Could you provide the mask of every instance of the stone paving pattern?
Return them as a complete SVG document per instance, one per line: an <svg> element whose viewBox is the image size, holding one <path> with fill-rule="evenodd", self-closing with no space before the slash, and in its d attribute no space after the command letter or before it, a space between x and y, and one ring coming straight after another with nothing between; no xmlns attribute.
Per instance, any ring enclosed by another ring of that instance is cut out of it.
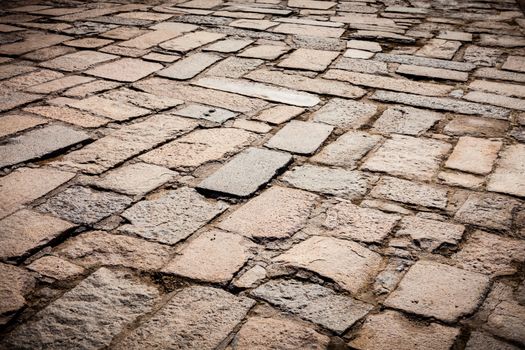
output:
<svg viewBox="0 0 525 350"><path fill-rule="evenodd" d="M513 350L525 348L525 17L514 0L117 0L106 1L16 0L0 4L0 349L206 349Z"/></svg>

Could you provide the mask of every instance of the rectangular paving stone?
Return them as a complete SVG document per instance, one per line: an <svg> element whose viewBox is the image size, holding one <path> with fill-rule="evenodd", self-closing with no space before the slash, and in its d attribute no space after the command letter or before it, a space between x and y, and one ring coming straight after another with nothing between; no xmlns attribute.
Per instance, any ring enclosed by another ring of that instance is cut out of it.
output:
<svg viewBox="0 0 525 350"><path fill-rule="evenodd" d="M492 169L493 164L497 157L498 153L502 146L502 141L490 140L466 136L460 138L453 151L444 165L449 168L482 175L488 174Z"/></svg>
<svg viewBox="0 0 525 350"><path fill-rule="evenodd" d="M405 216L400 223L399 228L395 235L397 237L407 237L412 241L417 243L419 248L431 252L445 245L456 246L462 238L465 228L463 225L455 224L447 222L433 220L422 218L415 216Z"/></svg>
<svg viewBox="0 0 525 350"><path fill-rule="evenodd" d="M432 126L443 118L442 114L431 111L409 107L401 106L394 106L388 108L375 122L373 126L373 130L383 133L397 133L409 135L418 136L430 129Z"/></svg>
<svg viewBox="0 0 525 350"><path fill-rule="evenodd" d="M274 60L278 58L289 51L290 51L290 47L283 45L257 45L249 48L238 54L239 57L243 57L250 58L268 60Z"/></svg>
<svg viewBox="0 0 525 350"><path fill-rule="evenodd" d="M118 43L118 45L122 46L135 48L140 49L147 49L157 45L163 42L174 38L183 34L179 31L169 30L156 30L154 31L145 33L141 35L126 41Z"/></svg>
<svg viewBox="0 0 525 350"><path fill-rule="evenodd" d="M120 272L113 272L105 268L101 268L38 313L35 318L19 327L6 338L3 344L21 349L52 348L98 349L109 346L113 338L135 321L137 317L151 311L159 295L158 290L153 286L134 281L130 276Z"/></svg>
<svg viewBox="0 0 525 350"><path fill-rule="evenodd" d="M346 70L356 72L370 74L388 74L388 67L386 63L372 60L357 59L345 57L343 57L333 64L333 68L342 70Z"/></svg>
<svg viewBox="0 0 525 350"><path fill-rule="evenodd" d="M298 121L291 121L280 130L265 144L265 146L295 153L308 155L314 153L329 136L334 128L326 124Z"/></svg>
<svg viewBox="0 0 525 350"><path fill-rule="evenodd" d="M5 94L0 94L0 112L4 112L29 103L42 99L41 95L25 93L23 92L10 92Z"/></svg>
<svg viewBox="0 0 525 350"><path fill-rule="evenodd" d="M516 210L520 203L516 200L510 197L493 193L480 193L472 192L463 204L457 211L454 218L458 221L468 224L499 230L510 230L513 222L513 211Z"/></svg>
<svg viewBox="0 0 525 350"><path fill-rule="evenodd" d="M194 189L183 187L176 190L171 190L166 192L154 199L141 201L125 211L122 216L127 219L130 223L122 226L118 229L122 232L130 233L144 238L166 244L172 245L186 238L220 214L229 207L225 202L209 200L197 193Z"/></svg>
<svg viewBox="0 0 525 350"><path fill-rule="evenodd" d="M321 72L324 71L339 54L339 52L332 51L316 50L300 48L296 50L286 58L277 64L278 67L288 68L309 70Z"/></svg>
<svg viewBox="0 0 525 350"><path fill-rule="evenodd" d="M335 7L336 3L334 2L326 1L304 0L289 0L288 2L288 6L290 7L303 8L312 9L323 10L327 10L332 8Z"/></svg>
<svg viewBox="0 0 525 350"><path fill-rule="evenodd" d="M255 148L250 148L235 157L214 173L201 182L197 187L203 190L222 193L240 197L246 197L254 193L263 185L272 179L280 169L284 168L292 159L291 155L280 152Z"/></svg>
<svg viewBox="0 0 525 350"><path fill-rule="evenodd" d="M283 105L279 105L266 109L251 119L263 121L272 124L281 124L290 120L303 113L305 109L299 107Z"/></svg>
<svg viewBox="0 0 525 350"><path fill-rule="evenodd" d="M283 23L270 30L277 33L297 35L304 35L320 37L338 38L342 36L345 30L342 28L333 28L316 26L304 25L287 23Z"/></svg>
<svg viewBox="0 0 525 350"><path fill-rule="evenodd" d="M190 33L184 35L164 42L158 45L163 49L173 51L180 52L184 53L190 51L199 47L216 41L225 37L226 35L222 34L203 31L198 31Z"/></svg>
<svg viewBox="0 0 525 350"><path fill-rule="evenodd" d="M514 72L510 72L493 68L487 67L483 67L476 70L473 74L476 77L478 77L499 80L505 80L523 83L525 83L525 74L521 73Z"/></svg>
<svg viewBox="0 0 525 350"><path fill-rule="evenodd" d="M468 80L468 72L463 72L450 70L439 68L425 67L413 65L402 65L397 68L396 73L405 75L431 78L449 80L460 81L464 82Z"/></svg>
<svg viewBox="0 0 525 350"><path fill-rule="evenodd" d="M278 23L269 20L249 19L238 19L228 24L230 25L229 26L238 28L242 28L256 30L261 30L263 31L267 29L277 25Z"/></svg>
<svg viewBox="0 0 525 350"><path fill-rule="evenodd" d="M416 51L415 55L428 57L442 59L452 59L457 51L461 46L461 42L457 41L438 39L429 39L423 47Z"/></svg>
<svg viewBox="0 0 525 350"><path fill-rule="evenodd" d="M448 94L455 87L446 85L417 82L409 80L379 76L361 73L330 69L324 76L324 78L345 81L354 84L373 88L391 90L412 93L420 95L433 96L443 96Z"/></svg>
<svg viewBox="0 0 525 350"><path fill-rule="evenodd" d="M391 102L432 109L443 110L462 114L475 115L480 115L492 118L501 119L507 119L510 112L508 109L481 104L468 102L449 98L441 97L443 98L417 95L380 90L375 92L370 98L374 100L377 100L385 102Z"/></svg>
<svg viewBox="0 0 525 350"><path fill-rule="evenodd" d="M63 42L67 40L71 39L71 37L63 35L53 34L49 34L37 32L33 32L25 36L23 41L5 44L0 48L0 54L9 55L20 55L32 51L46 47L52 46Z"/></svg>
<svg viewBox="0 0 525 350"><path fill-rule="evenodd" d="M87 77L71 75L72 76L68 76L40 84L29 87L24 91L43 94L49 94L60 90L64 90L71 87L93 81L96 79Z"/></svg>
<svg viewBox="0 0 525 350"><path fill-rule="evenodd" d="M143 78L156 71L164 67L161 64L144 61L140 59L125 58L109 63L102 64L85 72L87 74L112 80L127 82L133 82Z"/></svg>
<svg viewBox="0 0 525 350"><path fill-rule="evenodd" d="M45 70L40 70L23 75L11 78L7 80L0 82L0 88L2 92L2 95L17 91L26 90L32 86L37 85L57 79L64 77L63 74L55 71L44 69Z"/></svg>
<svg viewBox="0 0 525 350"><path fill-rule="evenodd" d="M233 78L240 78L246 74L254 70L265 62L262 60L256 59L244 58L235 56L231 56L224 59L206 71L205 74L207 76L211 76Z"/></svg>
<svg viewBox="0 0 525 350"><path fill-rule="evenodd" d="M362 39L371 40L382 40L407 44L411 44L415 42L415 39L411 37L390 32L379 30L356 30L358 31L349 35L350 38ZM337 19L342 21L341 19L337 18Z"/></svg>
<svg viewBox="0 0 525 350"><path fill-rule="evenodd" d="M522 85L516 84L505 83L495 82L483 80L473 80L469 85L469 89L475 90L504 95L515 97L525 98L525 89Z"/></svg>
<svg viewBox="0 0 525 350"><path fill-rule="evenodd" d="M47 123L45 119L30 115L26 114L11 114L0 117L0 137L11 135L21 131L35 127Z"/></svg>
<svg viewBox="0 0 525 350"><path fill-rule="evenodd" d="M336 127L358 129L369 121L377 112L377 106L369 103L338 98L333 98L317 111L313 113L313 120L319 122L325 123L336 126Z"/></svg>
<svg viewBox="0 0 525 350"><path fill-rule="evenodd" d="M309 107L314 106L320 102L319 98L317 96L304 92L291 90L286 88L271 86L259 83L251 82L247 80L208 77L206 78L202 78L193 83L194 85L249 96L259 98L275 102L283 103L292 105Z"/></svg>
<svg viewBox="0 0 525 350"><path fill-rule="evenodd" d="M374 59L379 61L421 66L461 71L465 71L466 72L471 71L476 68L475 64L470 63L445 60L430 58L408 55L395 54L383 53L379 53L374 56Z"/></svg>
<svg viewBox="0 0 525 350"><path fill-rule="evenodd" d="M191 286L179 291L158 311L150 318L141 323L131 333L115 344L115 349L122 350L154 349L164 347L171 348L213 350L223 342L234 329L244 318L255 302L249 298L236 296L220 289L202 286Z"/></svg>
<svg viewBox="0 0 525 350"><path fill-rule="evenodd" d="M514 145L510 145L502 152L494 173L490 176L487 188L490 191L504 193L518 196L525 197L525 145L519 144Z"/></svg>
<svg viewBox="0 0 525 350"><path fill-rule="evenodd" d="M89 113L65 106L35 106L25 108L24 111L25 111L48 118L57 120L87 128L96 128L104 125L110 122L111 120L95 116Z"/></svg>
<svg viewBox="0 0 525 350"><path fill-rule="evenodd" d="M228 39L227 39L225 39L214 43L204 48L203 47L203 51L211 51L223 53L233 53L238 51L246 47L254 42L253 40Z"/></svg>
<svg viewBox="0 0 525 350"><path fill-rule="evenodd" d="M167 68L164 69L157 72L158 75L172 79L181 80L185 80L193 78L204 70L223 58L215 54L203 53L196 53L186 57L174 63Z"/></svg>
<svg viewBox="0 0 525 350"><path fill-rule="evenodd" d="M509 55L504 63L502 67L502 69L507 70L519 72L525 72L525 65L523 62L523 57L521 56Z"/></svg>
<svg viewBox="0 0 525 350"><path fill-rule="evenodd" d="M193 104L187 104L185 107L172 112L174 114L189 118L206 120L222 124L226 121L236 116L238 114L228 110L219 108L201 105Z"/></svg>
<svg viewBox="0 0 525 350"><path fill-rule="evenodd" d="M50 155L78 144L89 140L90 136L84 132L68 127L60 125L49 125L44 127L27 132L21 135L7 140L4 144L0 145L0 168L17 164L41 158L47 155Z"/></svg>
<svg viewBox="0 0 525 350"><path fill-rule="evenodd" d="M363 96L366 92L365 90L343 82L318 78L310 78L299 75L294 75L276 71L272 71L264 69L260 69L246 74L245 78L260 82L282 86L292 89L301 90L319 94L323 94L343 97L348 98L358 98Z"/></svg>
<svg viewBox="0 0 525 350"><path fill-rule="evenodd" d="M441 209L445 209L448 202L448 191L444 188L432 185L404 180L392 177L383 177L379 182L372 190L370 194L372 197L386 199L398 202Z"/></svg>
<svg viewBox="0 0 525 350"><path fill-rule="evenodd" d="M122 88L117 90L112 90L101 95L103 97L120 102L134 105L140 107L158 111L163 110L183 104L184 101L177 99L167 97L159 96L152 94L138 91L127 88Z"/></svg>
<svg viewBox="0 0 525 350"><path fill-rule="evenodd" d="M42 62L40 65L47 68L56 69L66 71L82 71L88 68L97 64L118 58L118 56L100 52L87 50L83 50L61 56L48 61Z"/></svg>
<svg viewBox="0 0 525 350"><path fill-rule="evenodd" d="M97 96L91 96L80 100L72 99L64 99L65 105L89 112L102 117L114 120L122 121L146 115L150 113L150 110L134 106L126 102L116 101Z"/></svg>
<svg viewBox="0 0 525 350"><path fill-rule="evenodd" d="M504 96L496 94L488 93L477 91L472 91L463 96L464 99L469 101L482 103L511 109L515 109L525 111L525 100L521 98L516 98Z"/></svg>

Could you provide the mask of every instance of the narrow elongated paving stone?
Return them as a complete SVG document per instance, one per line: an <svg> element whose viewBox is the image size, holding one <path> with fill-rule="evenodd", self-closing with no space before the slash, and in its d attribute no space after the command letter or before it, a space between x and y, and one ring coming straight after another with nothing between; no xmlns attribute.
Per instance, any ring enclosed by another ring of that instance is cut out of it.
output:
<svg viewBox="0 0 525 350"><path fill-rule="evenodd" d="M460 62L430 58L407 55L403 55L384 53L379 53L374 56L374 59L385 62L389 62L413 65L454 70L461 71L471 71L476 68L476 65L471 63Z"/></svg>
<svg viewBox="0 0 525 350"><path fill-rule="evenodd" d="M131 222L120 227L119 231L135 234L144 238L167 244L174 244L184 239L228 208L226 203L219 201L209 201L192 189L185 187L173 190L167 192L155 199L141 201L125 211L122 216Z"/></svg>
<svg viewBox="0 0 525 350"><path fill-rule="evenodd" d="M284 88L270 86L245 80L239 80L223 78L209 78L202 78L193 83L198 86L239 94L292 105L309 107L314 106L320 102L319 98L316 96L305 92L295 91Z"/></svg>
<svg viewBox="0 0 525 350"><path fill-rule="evenodd" d="M255 302L249 298L236 296L220 289L200 286L192 286L178 292L158 311L150 318L141 324L121 341L116 344L114 348L120 350L158 349L163 347L177 349L192 349L213 350L227 337L246 315Z"/></svg>
<svg viewBox="0 0 525 350"><path fill-rule="evenodd" d="M332 131L334 127L324 124L299 121L291 121L268 141L265 145L269 147L300 154L313 154L328 137Z"/></svg>
<svg viewBox="0 0 525 350"><path fill-rule="evenodd" d="M355 168L356 163L363 157L376 145L381 141L382 137L378 135L374 135L358 131L349 131L341 136L335 141L327 145L309 160L317 163L348 168Z"/></svg>
<svg viewBox="0 0 525 350"><path fill-rule="evenodd" d="M59 125L50 125L43 128L30 131L20 136L7 140L6 144L0 146L0 168L40 158L49 154L54 153L90 139L90 136L85 132L76 130L72 128Z"/></svg>
<svg viewBox="0 0 525 350"><path fill-rule="evenodd" d="M4 340L2 345L20 349L99 349L109 346L113 338L134 321L137 317L150 311L159 293L155 287L135 281L124 273L113 272L105 268L101 268L68 292L42 310L30 321L20 326Z"/></svg>
<svg viewBox="0 0 525 350"><path fill-rule="evenodd" d="M291 155L281 152L255 148L250 148L238 155L214 173L201 182L197 187L203 190L216 192L241 197L246 197L257 191L257 189L272 179L280 169L284 168L291 160Z"/></svg>
<svg viewBox="0 0 525 350"><path fill-rule="evenodd" d="M40 64L41 66L53 69L56 69L64 71L81 71L86 69L94 65L111 60L118 58L118 56L100 52L87 50L83 50L61 56L48 61L46 61Z"/></svg>
<svg viewBox="0 0 525 350"><path fill-rule="evenodd" d="M460 81L464 82L468 80L468 73L438 68L415 66L417 65L401 65L397 68L396 73L406 75L424 77L440 79L449 80Z"/></svg>
<svg viewBox="0 0 525 350"><path fill-rule="evenodd" d="M210 66L222 59L220 56L212 54L206 53L197 53L190 56L188 56L174 63L167 68L157 72L158 75L169 78L174 79L181 80L185 80L190 79L197 75Z"/></svg>
<svg viewBox="0 0 525 350"><path fill-rule="evenodd" d="M260 286L251 292L254 297L265 300L283 310L295 314L304 319L332 330L340 334L342 333L370 311L373 306L357 300L348 296L337 294L330 289L316 284L291 280L279 279L281 280L272 280Z"/></svg>
<svg viewBox="0 0 525 350"><path fill-rule="evenodd" d="M525 146L520 144L508 146L502 153L496 169L490 178L487 187L489 191L504 193L518 196L525 197Z"/></svg>
<svg viewBox="0 0 525 350"><path fill-rule="evenodd" d="M371 117L377 113L377 106L367 103L338 98L333 98L317 111L313 113L313 120L315 121L333 125L337 127L357 129L366 124Z"/></svg>

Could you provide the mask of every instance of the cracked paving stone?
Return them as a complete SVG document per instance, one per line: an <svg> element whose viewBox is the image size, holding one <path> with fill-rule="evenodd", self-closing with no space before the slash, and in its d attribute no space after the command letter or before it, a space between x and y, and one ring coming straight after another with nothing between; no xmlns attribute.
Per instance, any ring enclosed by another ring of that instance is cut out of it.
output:
<svg viewBox="0 0 525 350"><path fill-rule="evenodd" d="M525 145L519 144L514 145L509 145L501 154L498 163L494 172L489 179L487 187L489 191L504 193L521 197L525 197L525 162L523 161L525 158Z"/></svg>
<svg viewBox="0 0 525 350"><path fill-rule="evenodd" d="M247 197L253 194L262 186L273 178L277 173L291 162L292 158L288 153L274 151L251 147L239 154L214 173L203 180L197 187L202 190L221 193L239 197Z"/></svg>
<svg viewBox="0 0 525 350"><path fill-rule="evenodd" d="M109 346L113 338L133 322L141 315L151 311L154 303L159 296L158 290L150 285L135 281L126 273L114 272L105 268L101 268L38 313L28 322L22 325L9 334L0 345L20 349L41 349L45 348L62 349L97 349Z"/></svg>
<svg viewBox="0 0 525 350"><path fill-rule="evenodd" d="M377 111L377 106L373 105L373 104L337 98L333 98L313 114L313 120L319 122L326 123L337 127L357 129L366 124Z"/></svg>
<svg viewBox="0 0 525 350"><path fill-rule="evenodd" d="M173 274L201 281L216 283L228 283L252 255L249 250L255 246L252 242L239 235L218 230L211 230L203 233L189 243L182 251L162 269L163 273Z"/></svg>
<svg viewBox="0 0 525 350"><path fill-rule="evenodd" d="M420 260L409 269L394 292L383 302L387 307L391 307L427 317L433 317L446 322L455 322L458 318L473 313L484 296L489 284L489 278L481 274L472 272L435 262Z"/></svg>
<svg viewBox="0 0 525 350"><path fill-rule="evenodd" d="M295 314L304 319L320 325L340 334L366 315L374 306L357 300L345 295L335 293L333 290L313 283L279 279L281 280L272 280L254 289L251 293L254 297L265 300L283 310Z"/></svg>
<svg viewBox="0 0 525 350"><path fill-rule="evenodd" d="M109 192L103 192L79 186L72 186L50 198L43 204L37 207L40 212L53 214L63 219L79 224L83 224L92 225L101 220L126 208L132 201L129 197Z"/></svg>
<svg viewBox="0 0 525 350"><path fill-rule="evenodd" d="M427 131L436 123L440 121L443 117L440 113L421 109L403 106L394 106L389 108L377 119L373 125L373 130L383 133L396 133L415 136L418 136Z"/></svg>
<svg viewBox="0 0 525 350"><path fill-rule="evenodd" d="M275 186L268 189L258 196L252 199L232 213L217 225L221 229L237 233L249 237L260 239L287 238L305 226L308 218L314 207L318 196L304 191L282 187Z"/></svg>
<svg viewBox="0 0 525 350"><path fill-rule="evenodd" d="M75 226L68 222L51 216L43 215L34 211L25 209L17 212L1 220L0 221L0 259L5 260L13 260L22 257L54 240Z"/></svg>
<svg viewBox="0 0 525 350"><path fill-rule="evenodd" d="M272 260L276 263L281 264L311 271L337 282L341 287L354 295L358 294L379 271L382 264L382 257L378 254L354 242L328 237L313 236L302 242L294 246L289 250Z"/></svg>
<svg viewBox="0 0 525 350"><path fill-rule="evenodd" d="M299 121L290 121L269 140L265 145L270 148L274 148L295 153L308 155L309 154L313 154L329 136L333 130L333 127L325 124Z"/></svg>
<svg viewBox="0 0 525 350"><path fill-rule="evenodd" d="M124 58L110 63L105 63L87 71L86 74L92 75L103 78L124 82L133 82L145 77L154 72L164 67L157 63L152 63L138 59L128 58Z"/></svg>
<svg viewBox="0 0 525 350"><path fill-rule="evenodd" d="M126 233L134 234L144 238L166 244L174 244L184 239L203 226L228 208L226 203L219 201L211 201L200 195L195 190L188 188L181 188L169 191L157 196L153 199L144 200L139 202L128 209L121 215L131 223L121 226L119 230Z"/></svg>
<svg viewBox="0 0 525 350"><path fill-rule="evenodd" d="M26 305L25 295L29 294L35 285L35 280L31 273L24 269L16 266L0 263L0 285L2 286L0 290L0 325L3 325L8 322L10 318ZM4 341L0 340L0 347L3 347L2 342Z"/></svg>
<svg viewBox="0 0 525 350"><path fill-rule="evenodd" d="M212 350L219 346L243 319L255 302L249 298L236 296L220 289L202 286L191 286L179 291L158 311L152 317L141 323L131 333L115 344L114 348L119 350L171 348L178 349L193 349Z"/></svg>
<svg viewBox="0 0 525 350"><path fill-rule="evenodd" d="M140 107L153 110L163 110L183 104L185 102L178 99L157 96L153 94L137 91L126 88L122 88L117 90L113 90L105 93L102 96L109 99L115 100L119 102L130 104Z"/></svg>

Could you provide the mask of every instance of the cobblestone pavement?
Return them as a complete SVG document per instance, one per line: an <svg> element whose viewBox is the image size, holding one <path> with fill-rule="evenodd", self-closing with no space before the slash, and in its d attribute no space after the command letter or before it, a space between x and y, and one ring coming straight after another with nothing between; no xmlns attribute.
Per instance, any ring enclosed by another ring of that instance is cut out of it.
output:
<svg viewBox="0 0 525 350"><path fill-rule="evenodd" d="M513 0L279 0L81 1L2 1L0 24L0 349L225 349L502 350L525 348L525 17Z"/></svg>

